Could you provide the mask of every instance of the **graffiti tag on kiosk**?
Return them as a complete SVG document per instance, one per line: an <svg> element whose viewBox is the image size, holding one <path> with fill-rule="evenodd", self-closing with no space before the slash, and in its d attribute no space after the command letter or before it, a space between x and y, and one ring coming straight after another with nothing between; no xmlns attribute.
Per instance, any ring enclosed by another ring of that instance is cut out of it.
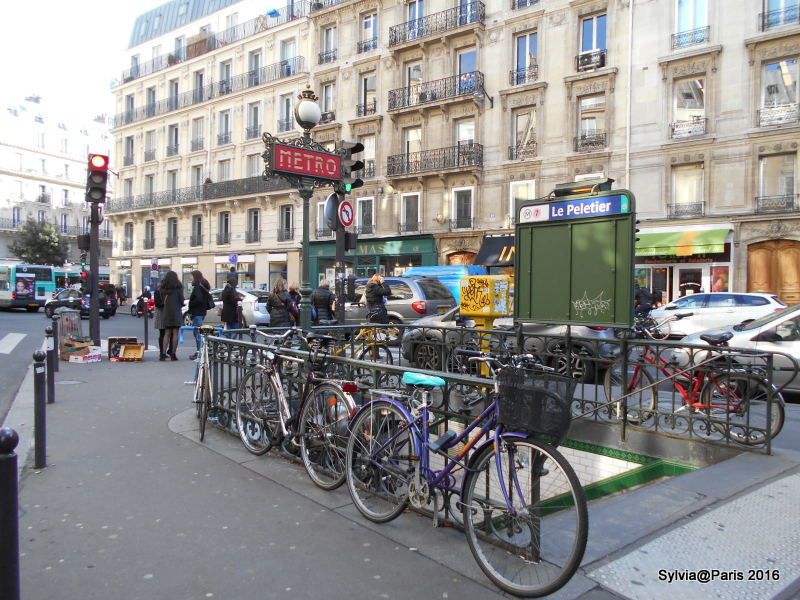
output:
<svg viewBox="0 0 800 600"><path fill-rule="evenodd" d="M611 299L602 298L606 291L601 291L595 298L589 298L585 290L583 296L576 300L572 300L573 311L578 318L595 317L608 311L611 305Z"/></svg>
<svg viewBox="0 0 800 600"><path fill-rule="evenodd" d="M470 277L467 281L467 286L462 283L461 292L461 303L462 311L469 313L473 313L488 312L491 304L488 281L486 278Z"/></svg>

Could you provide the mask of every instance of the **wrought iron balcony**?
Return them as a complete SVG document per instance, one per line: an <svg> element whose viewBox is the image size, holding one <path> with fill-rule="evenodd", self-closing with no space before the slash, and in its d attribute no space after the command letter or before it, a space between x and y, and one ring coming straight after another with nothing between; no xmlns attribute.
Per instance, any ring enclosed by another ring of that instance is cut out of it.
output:
<svg viewBox="0 0 800 600"><path fill-rule="evenodd" d="M690 217L698 217L704 215L704 202L693 202L691 203L674 203L669 206L669 216L673 218Z"/></svg>
<svg viewBox="0 0 800 600"><path fill-rule="evenodd" d="M358 41L356 54L368 52L377 49L378 45L378 38L377 37L366 40Z"/></svg>
<svg viewBox="0 0 800 600"><path fill-rule="evenodd" d="M509 146L509 160L528 160L536 157L537 153L537 146L536 142L529 142L525 144L520 144L513 146Z"/></svg>
<svg viewBox="0 0 800 600"><path fill-rule="evenodd" d="M476 143L472 143L406 154L390 156L387 163L387 177L400 176L431 171L439 171L443 170L482 167L483 161L483 149L481 145Z"/></svg>
<svg viewBox="0 0 800 600"><path fill-rule="evenodd" d="M333 231L330 229L326 227L327 228L318 228L316 231L316 237L317 239L328 238L333 237Z"/></svg>
<svg viewBox="0 0 800 600"><path fill-rule="evenodd" d="M155 149L146 149L144 152L144 161L147 162L156 160L156 153Z"/></svg>
<svg viewBox="0 0 800 600"><path fill-rule="evenodd" d="M193 234L190 238L190 246L195 247L201 246L203 243L203 238L202 234Z"/></svg>
<svg viewBox="0 0 800 600"><path fill-rule="evenodd" d="M123 166L129 166L133 165L134 159L133 155L125 155L123 158Z"/></svg>
<svg viewBox="0 0 800 600"><path fill-rule="evenodd" d="M406 221L399 223L398 230L399 233L418 233L422 231L422 223L417 221Z"/></svg>
<svg viewBox="0 0 800 600"><path fill-rule="evenodd" d="M361 235L370 235L375 233L375 227L374 223L363 223L357 226L357 233Z"/></svg>
<svg viewBox="0 0 800 600"><path fill-rule="evenodd" d="M364 161L364 169L356 172L358 177L362 179L367 179L374 178L376 174L376 163L374 159L368 159Z"/></svg>
<svg viewBox="0 0 800 600"><path fill-rule="evenodd" d="M277 125L278 133L284 133L290 131L294 128L294 121L291 117L286 119L279 119Z"/></svg>
<svg viewBox="0 0 800 600"><path fill-rule="evenodd" d="M144 113L144 117L147 118L156 116L157 105L154 103L150 103L146 105L145 104Z"/></svg>
<svg viewBox="0 0 800 600"><path fill-rule="evenodd" d="M176 248L178 244L178 240L177 236L167 236L166 241L166 247L169 248Z"/></svg>
<svg viewBox="0 0 800 600"><path fill-rule="evenodd" d="M317 11L334 6L342 2L342 0L312 0L310 9L311 13Z"/></svg>
<svg viewBox="0 0 800 600"><path fill-rule="evenodd" d="M464 96L479 95L484 94L484 77L482 72L474 71L437 80L416 84L389 91L389 110L394 110L416 106Z"/></svg>
<svg viewBox="0 0 800 600"><path fill-rule="evenodd" d="M17 230L21 225L21 221L19 220L4 218L0 218L0 229L13 230Z"/></svg>
<svg viewBox="0 0 800 600"><path fill-rule="evenodd" d="M367 102L363 104L358 104L356 108L356 117L362 117L376 114L377 108L377 102L375 98L371 101Z"/></svg>
<svg viewBox="0 0 800 600"><path fill-rule="evenodd" d="M678 121L670 123L670 137L673 139L681 139L696 136L705 135L707 131L707 118L693 118L688 121Z"/></svg>
<svg viewBox="0 0 800 600"><path fill-rule="evenodd" d="M800 200L800 195L796 194L783 194L785 195L765 196L760 196L755 198L756 202L756 213L785 212L794 211L798 209L798 200Z"/></svg>
<svg viewBox="0 0 800 600"><path fill-rule="evenodd" d="M576 56L576 71L585 71L604 67L606 64L607 50L604 49L598 50L584 52Z"/></svg>
<svg viewBox="0 0 800 600"><path fill-rule="evenodd" d="M512 86L516 85L520 85L537 82L538 78L538 65L534 64L526 68L511 70L509 77L509 82Z"/></svg>
<svg viewBox="0 0 800 600"><path fill-rule="evenodd" d="M143 247L145 250L149 250L154 249L155 245L155 239L153 238L149 238L145 237L143 241Z"/></svg>
<svg viewBox="0 0 800 600"><path fill-rule="evenodd" d="M775 27L787 25L795 25L800 24L800 6L791 6L786 8L771 11L759 14L759 23L761 31L766 31Z"/></svg>
<svg viewBox="0 0 800 600"><path fill-rule="evenodd" d="M258 139L261 135L261 124L256 124L250 126L246 128L246 139L250 140L251 139Z"/></svg>
<svg viewBox="0 0 800 600"><path fill-rule="evenodd" d="M123 250L126 251L132 251L134 246L133 241L132 239L124 239L123 242Z"/></svg>
<svg viewBox="0 0 800 600"><path fill-rule="evenodd" d="M516 10L521 9L533 6L539 2L539 0L512 0L512 4L511 9Z"/></svg>
<svg viewBox="0 0 800 600"><path fill-rule="evenodd" d="M335 62L337 59L337 49L334 49L326 51L320 52L318 56L318 64L325 64Z"/></svg>
<svg viewBox="0 0 800 600"><path fill-rule="evenodd" d="M168 157L177 155L179 151L179 147L176 143L175 145L168 145L166 149L166 154Z"/></svg>
<svg viewBox="0 0 800 600"><path fill-rule="evenodd" d="M229 144L231 143L231 131L226 131L228 132L219 133L217 137L217 145L219 146Z"/></svg>
<svg viewBox="0 0 800 600"><path fill-rule="evenodd" d="M318 125L323 125L336 122L336 111L326 111L321 113L321 118Z"/></svg>
<svg viewBox="0 0 800 600"><path fill-rule="evenodd" d="M191 150L192 152L204 150L204 138L201 137L191 140Z"/></svg>
<svg viewBox="0 0 800 600"><path fill-rule="evenodd" d="M41 192L37 197L37 202L44 204L48 204L48 206L51 202L51 194L46 192Z"/></svg>
<svg viewBox="0 0 800 600"><path fill-rule="evenodd" d="M471 217L458 217L458 218L450 220L450 230L468 229L472 229L474 226L474 219Z"/></svg>
<svg viewBox="0 0 800 600"><path fill-rule="evenodd" d="M277 241L289 241L294 239L294 228L279 228L277 232Z"/></svg>
<svg viewBox="0 0 800 600"><path fill-rule="evenodd" d="M789 124L795 124L800 122L800 104L795 102L773 106L763 107L758 112L759 126L762 127Z"/></svg>
<svg viewBox="0 0 800 600"><path fill-rule="evenodd" d="M424 38L443 34L448 31L475 24L484 24L485 16L485 7L482 1L474 1L463 5L400 24L390 28L389 47Z"/></svg>
<svg viewBox="0 0 800 600"><path fill-rule="evenodd" d="M245 243L253 243L260 242L261 238L261 230L247 230L245 233Z"/></svg>
<svg viewBox="0 0 800 600"><path fill-rule="evenodd" d="M223 232L218 232L216 236L216 241L217 245L225 245L230 244L231 239L231 235L229 231Z"/></svg>
<svg viewBox="0 0 800 600"><path fill-rule="evenodd" d="M706 26L700 28L676 33L671 35L671 41L672 49L678 49L708 42L710 38L710 26Z"/></svg>
<svg viewBox="0 0 800 600"><path fill-rule="evenodd" d="M606 148L607 140L607 136L606 132L598 131L590 131L592 132L583 133L574 139L574 152L590 152L601 151Z"/></svg>

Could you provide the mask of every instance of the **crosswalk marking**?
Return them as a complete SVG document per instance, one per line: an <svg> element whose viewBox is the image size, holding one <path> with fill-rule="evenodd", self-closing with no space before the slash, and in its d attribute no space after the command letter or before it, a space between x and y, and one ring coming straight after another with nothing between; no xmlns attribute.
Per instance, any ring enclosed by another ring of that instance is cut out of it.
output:
<svg viewBox="0 0 800 600"><path fill-rule="evenodd" d="M18 333L9 333L4 336L0 341L0 354L10 354L15 348L26 336L26 334Z"/></svg>

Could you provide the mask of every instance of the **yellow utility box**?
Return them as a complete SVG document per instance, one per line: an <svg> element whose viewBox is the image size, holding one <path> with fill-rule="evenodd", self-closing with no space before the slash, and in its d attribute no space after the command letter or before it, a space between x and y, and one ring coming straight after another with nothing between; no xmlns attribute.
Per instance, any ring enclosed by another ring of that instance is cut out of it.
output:
<svg viewBox="0 0 800 600"><path fill-rule="evenodd" d="M464 277L460 280L461 294L460 312L462 316L483 317L504 317L512 314L511 291L511 278L507 275L480 275Z"/></svg>

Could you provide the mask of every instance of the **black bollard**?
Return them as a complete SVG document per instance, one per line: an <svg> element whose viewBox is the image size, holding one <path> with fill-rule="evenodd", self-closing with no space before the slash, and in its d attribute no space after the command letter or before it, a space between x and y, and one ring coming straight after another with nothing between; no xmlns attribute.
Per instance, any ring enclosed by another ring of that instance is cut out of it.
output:
<svg viewBox="0 0 800 600"><path fill-rule="evenodd" d="M59 320L60 318L58 314L54 314L52 318L52 323L54 339L55 358L54 363L54 372L59 372L60 364L60 347L59 324Z"/></svg>
<svg viewBox="0 0 800 600"><path fill-rule="evenodd" d="M47 404L55 403L55 383L54 378L56 358L55 357L53 328L49 326L45 329L46 339L46 343L47 353L46 357L47 381Z"/></svg>
<svg viewBox="0 0 800 600"><path fill-rule="evenodd" d="M144 322L144 349L146 353L149 347L149 329L148 322L149 318L147 305L147 301L145 299L144 304L143 320ZM144 356L143 354L142 360L144 360ZM158 352L161 352L160 348Z"/></svg>
<svg viewBox="0 0 800 600"><path fill-rule="evenodd" d="M34 365L34 450L35 457L34 466L37 470L46 467L46 371L45 362L46 355L43 351L39 350L33 353Z"/></svg>
<svg viewBox="0 0 800 600"><path fill-rule="evenodd" d="M17 457L15 450L19 440L18 435L13 429L3 427L0 431L0 598L11 600L19 600L20 596L18 514L18 496Z"/></svg>

